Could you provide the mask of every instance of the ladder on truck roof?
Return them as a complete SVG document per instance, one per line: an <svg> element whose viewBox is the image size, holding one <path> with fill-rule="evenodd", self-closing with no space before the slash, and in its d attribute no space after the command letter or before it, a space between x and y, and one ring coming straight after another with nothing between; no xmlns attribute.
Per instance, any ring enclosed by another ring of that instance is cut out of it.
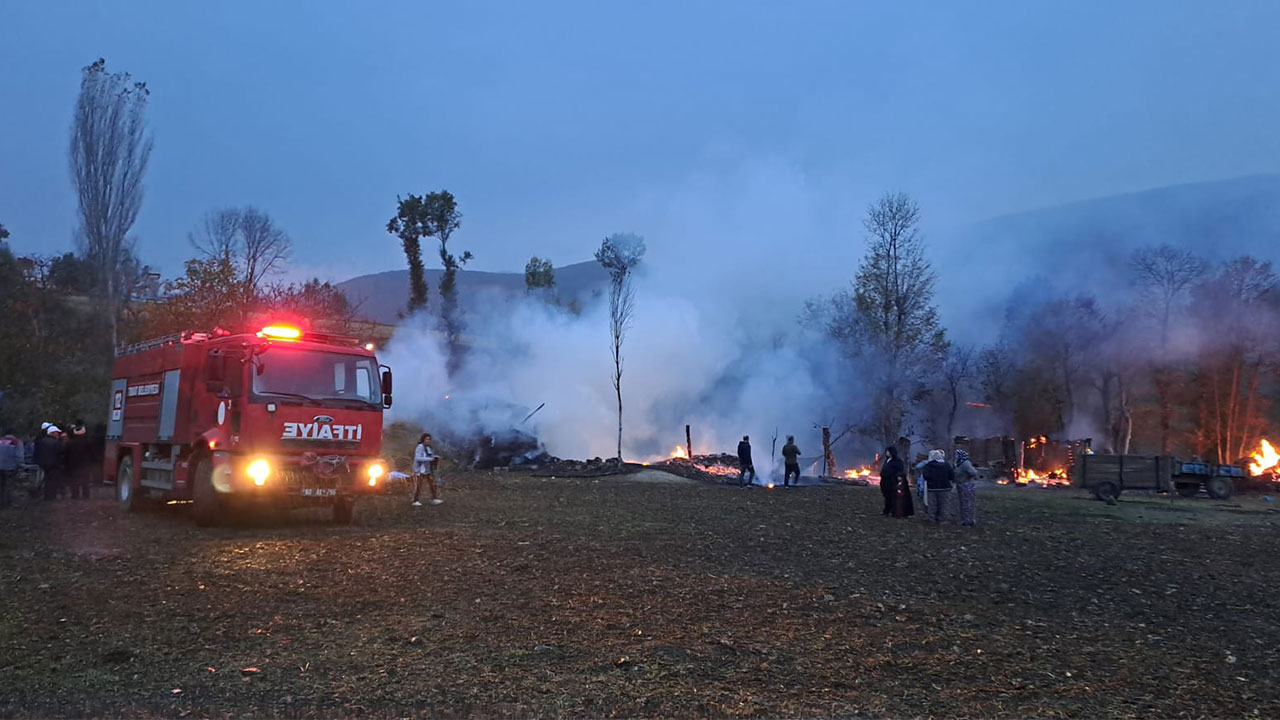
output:
<svg viewBox="0 0 1280 720"><path fill-rule="evenodd" d="M185 331L117 348L114 354L117 358L142 352L160 347L185 341L203 341L215 337L220 337L229 333L216 331L211 333Z"/></svg>

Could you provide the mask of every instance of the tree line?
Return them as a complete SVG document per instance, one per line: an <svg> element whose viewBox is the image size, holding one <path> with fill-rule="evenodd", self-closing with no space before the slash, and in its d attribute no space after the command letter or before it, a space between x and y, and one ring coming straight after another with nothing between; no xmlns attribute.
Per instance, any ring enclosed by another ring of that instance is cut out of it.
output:
<svg viewBox="0 0 1280 720"><path fill-rule="evenodd" d="M145 116L150 90L127 73L109 71L101 58L83 69L73 116L67 160L77 201L76 252L49 257L17 257L6 244L12 232L0 224L0 339L0 420L24 428L48 418L82 418L91 423L103 421L113 352L118 345L188 330L247 330L259 316L282 314L341 331L352 323L356 310L336 287L317 279L289 284L278 279L292 251L292 239L268 214L254 207L218 209L207 214L187 237L195 256L185 263L183 273L166 281L138 258L132 230L144 200L144 182L154 144Z"/></svg>
<svg viewBox="0 0 1280 720"><path fill-rule="evenodd" d="M919 230L920 209L906 194L888 194L869 207L864 221L868 250L849 289L808 302L802 321L834 342L846 356L872 406L859 423L863 434L879 443L894 444L902 437L945 448L958 433L1077 439L1090 436L1099 451L1176 453L1230 463L1245 458L1275 421L1275 398L1280 389L1280 285L1270 263L1245 255L1215 265L1185 249L1164 245L1140 248L1128 260L1127 284L1100 298L1091 293L1046 292L1040 296L1020 295L1010 299L996 341L979 349L952 342L939 321L933 298L934 278Z"/></svg>

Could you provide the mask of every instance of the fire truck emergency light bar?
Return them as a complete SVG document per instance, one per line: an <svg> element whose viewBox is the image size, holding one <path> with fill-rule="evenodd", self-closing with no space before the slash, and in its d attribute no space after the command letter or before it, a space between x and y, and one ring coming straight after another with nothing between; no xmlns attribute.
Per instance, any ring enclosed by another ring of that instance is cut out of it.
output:
<svg viewBox="0 0 1280 720"><path fill-rule="evenodd" d="M258 337L291 340L296 340L300 339L302 335L302 331L297 328L286 326L266 326L256 333Z"/></svg>

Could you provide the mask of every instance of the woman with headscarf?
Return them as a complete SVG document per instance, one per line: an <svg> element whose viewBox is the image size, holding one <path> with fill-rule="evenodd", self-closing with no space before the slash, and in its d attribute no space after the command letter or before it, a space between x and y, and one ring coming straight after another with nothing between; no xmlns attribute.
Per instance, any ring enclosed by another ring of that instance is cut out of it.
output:
<svg viewBox="0 0 1280 720"><path fill-rule="evenodd" d="M953 468L945 461L945 454L942 450L936 449L929 452L929 461L922 470L928 492L928 498L929 514L935 523L941 523L947 514L947 501L953 486L955 475Z"/></svg>
<svg viewBox="0 0 1280 720"><path fill-rule="evenodd" d="M961 525L971 527L976 525L976 495L978 475L966 450L957 449L955 453L955 479L959 502Z"/></svg>
<svg viewBox="0 0 1280 720"><path fill-rule="evenodd" d="M888 516L909 517L915 513L908 486L905 465L899 457L897 449L890 445L886 450L886 460L880 471L880 486L884 502L883 515Z"/></svg>

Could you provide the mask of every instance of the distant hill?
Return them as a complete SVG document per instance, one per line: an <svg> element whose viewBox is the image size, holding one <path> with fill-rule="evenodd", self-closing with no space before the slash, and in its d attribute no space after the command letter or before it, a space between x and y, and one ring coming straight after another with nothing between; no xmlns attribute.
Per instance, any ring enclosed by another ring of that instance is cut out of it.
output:
<svg viewBox="0 0 1280 720"><path fill-rule="evenodd" d="M998 333L1006 304L1013 295L1031 301L1051 285L1059 292L1092 292L1104 299L1116 299L1130 291L1129 256L1140 247L1164 243L1187 248L1213 262L1246 254L1280 263L1280 174L1172 186L1100 198L990 219L941 237L930 237L931 259L938 275L937 298L945 324L963 339L983 341Z"/></svg>
<svg viewBox="0 0 1280 720"><path fill-rule="evenodd" d="M352 302L359 304L361 318L382 323L395 324L399 319L398 314L407 307L409 296L409 275L407 269L360 276L336 284ZM524 272L505 273L461 270L458 274L457 283L460 304L465 307L474 299L484 297L490 300L512 297L525 292ZM556 294L566 302L573 300L585 301L602 289L607 283L608 275L595 261L589 261L555 268ZM433 311L439 308L438 287L443 270L427 269L426 275L429 291L428 308Z"/></svg>

